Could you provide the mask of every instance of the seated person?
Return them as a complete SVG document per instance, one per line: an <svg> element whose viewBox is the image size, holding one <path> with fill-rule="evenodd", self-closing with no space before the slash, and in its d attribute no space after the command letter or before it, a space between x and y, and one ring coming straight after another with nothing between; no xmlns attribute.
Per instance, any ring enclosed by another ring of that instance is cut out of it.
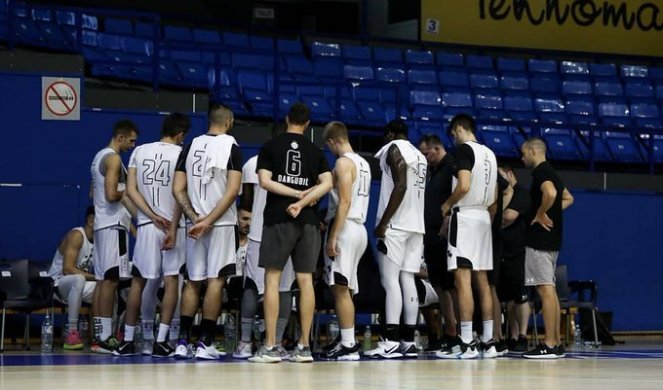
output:
<svg viewBox="0 0 663 390"><path fill-rule="evenodd" d="M93 268L93 253L94 249L93 238L94 206L89 206L86 212L85 226L74 228L67 233L58 246L48 273L53 278L56 291L56 299L67 305L68 321L68 332L65 337L64 350L79 350L83 348L83 342L78 330L79 313L82 302L92 303L96 284L94 275L90 272Z"/></svg>

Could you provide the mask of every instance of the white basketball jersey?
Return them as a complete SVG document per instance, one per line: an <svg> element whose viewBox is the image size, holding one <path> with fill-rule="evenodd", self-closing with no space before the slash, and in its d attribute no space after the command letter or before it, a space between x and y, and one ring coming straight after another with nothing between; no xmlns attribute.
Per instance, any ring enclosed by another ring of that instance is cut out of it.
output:
<svg viewBox="0 0 663 390"><path fill-rule="evenodd" d="M395 140L384 146L374 157L379 158L382 174L376 221L378 225L385 210L394 187L394 183L390 168L387 163L388 150L392 145L396 145L407 165L406 186L406 191L402 202L388 224L390 228L424 234L424 198L427 170L427 162L424 156L410 143L406 140Z"/></svg>
<svg viewBox="0 0 663 390"><path fill-rule="evenodd" d="M97 153L92 163L91 168L92 184L94 188L93 195L93 199L95 210L94 230L98 230L110 227L122 227L128 230L131 222L131 215L120 201L114 202L107 202L105 194L105 159L112 154L118 154L111 148L107 147ZM126 169L122 163L117 190L123 192L126 188Z"/></svg>
<svg viewBox="0 0 663 390"><path fill-rule="evenodd" d="M237 249L235 261L236 267L236 273L235 275L239 276L243 276L246 260L248 245L248 239L247 241L244 245L240 245L238 249Z"/></svg>
<svg viewBox="0 0 663 390"><path fill-rule="evenodd" d="M461 207L487 207L491 205L495 202L495 191L497 179L497 165L496 158L493 152L487 147L478 143L470 141L465 143L471 147L474 153L474 165L471 171L471 183L469 192L455 205ZM453 177L452 187L452 191L455 189L458 181L456 177Z"/></svg>
<svg viewBox="0 0 663 390"><path fill-rule="evenodd" d="M356 177L352 185L351 196L352 196L347 218L363 224L366 220L369 202L369 197L371 181L371 176L370 167L367 161L356 153L347 153L342 156L348 158L354 163L356 170ZM339 200L338 190L335 186L330 192L328 211L326 218L328 222L335 216L338 208Z"/></svg>
<svg viewBox="0 0 663 390"><path fill-rule="evenodd" d="M251 241L261 242L263 223L263 214L266 202L267 195L267 191L260 187L258 176L256 172L257 162L257 156L254 156L247 161L243 167L242 172L242 184L254 184L252 210L252 215L250 228L248 236Z"/></svg>
<svg viewBox="0 0 663 390"><path fill-rule="evenodd" d="M172 220L174 210L177 202L172 194L172 188L176 164L181 150L181 146L163 142L154 142L137 147L131 155L129 167L136 169L136 179L138 189L150 208L157 214L167 219ZM138 226L152 222L149 218L137 207L138 221ZM183 217L180 222L180 226L184 226Z"/></svg>
<svg viewBox="0 0 663 390"><path fill-rule="evenodd" d="M76 261L75 266L80 269L88 272L92 272L93 263L94 245L87 236L83 227L78 227L73 229L80 232L83 236L83 243L79 251L78 257ZM48 272L49 276L56 281L63 276L63 270L64 256L60 253L59 248L57 248L52 261L52 264Z"/></svg>
<svg viewBox="0 0 663 390"><path fill-rule="evenodd" d="M200 215L209 215L227 190L227 165L231 155L232 145L236 145L235 139L231 136L223 134L214 136L205 134L194 138L190 147L186 162L187 182L187 190L193 209ZM236 206L234 201L227 210L213 225L218 226L237 225L237 215Z"/></svg>

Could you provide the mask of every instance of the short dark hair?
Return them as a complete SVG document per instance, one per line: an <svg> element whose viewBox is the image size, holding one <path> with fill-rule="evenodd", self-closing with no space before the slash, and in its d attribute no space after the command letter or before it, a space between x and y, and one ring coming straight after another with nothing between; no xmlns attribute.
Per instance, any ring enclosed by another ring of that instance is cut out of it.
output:
<svg viewBox="0 0 663 390"><path fill-rule="evenodd" d="M435 134L431 133L428 133L421 138L419 142L419 145L423 144L421 143L426 143L427 145L436 146L443 146L442 142L439 136Z"/></svg>
<svg viewBox="0 0 663 390"><path fill-rule="evenodd" d="M287 116L289 124L302 126L310 121L310 109L306 104L302 103L296 103L291 106Z"/></svg>
<svg viewBox="0 0 663 390"><path fill-rule="evenodd" d="M451 131L457 127L461 127L471 132L476 135L476 124L475 120L471 115L463 113L459 113L454 116L451 120L447 129L447 133L451 135Z"/></svg>
<svg viewBox="0 0 663 390"><path fill-rule="evenodd" d="M210 108L208 112L208 116L209 124L219 125L223 126L226 119L233 118L233 113L231 109L227 106L221 103L215 103L210 106Z"/></svg>
<svg viewBox="0 0 663 390"><path fill-rule="evenodd" d="M500 163L502 164L498 164L498 167L505 171L506 172L510 172L515 174L515 172L513 168L510 164L504 163Z"/></svg>
<svg viewBox="0 0 663 390"><path fill-rule="evenodd" d="M86 220L90 215L95 215L95 209L93 205L89 205L86 210L85 216Z"/></svg>
<svg viewBox="0 0 663 390"><path fill-rule="evenodd" d="M390 121L385 127L385 133L393 133L398 135L402 135L407 137L408 133L408 126L403 119L398 118Z"/></svg>
<svg viewBox="0 0 663 390"><path fill-rule="evenodd" d="M188 116L180 113L171 113L164 118L161 131L161 136L166 137L173 137L181 133L186 133L190 130L191 126L191 121Z"/></svg>
<svg viewBox="0 0 663 390"><path fill-rule="evenodd" d="M121 135L124 136L128 136L135 132L138 136L139 132L137 127L131 120L125 119L119 121L115 123L113 128L112 137L115 138Z"/></svg>

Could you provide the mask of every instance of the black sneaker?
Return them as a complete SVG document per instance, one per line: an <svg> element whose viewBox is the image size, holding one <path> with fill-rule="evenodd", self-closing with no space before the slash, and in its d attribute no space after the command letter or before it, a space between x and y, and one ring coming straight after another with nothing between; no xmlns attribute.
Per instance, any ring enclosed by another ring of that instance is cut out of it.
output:
<svg viewBox="0 0 663 390"><path fill-rule="evenodd" d="M93 348L93 352L103 354L112 354L115 349L120 345L120 341L114 337L111 336L104 341L98 340L94 343Z"/></svg>
<svg viewBox="0 0 663 390"><path fill-rule="evenodd" d="M321 360L336 361L355 361L360 360L359 349L360 351L360 346L357 342L351 347L347 347L343 346L340 342L334 344L328 349L322 352L320 355Z"/></svg>
<svg viewBox="0 0 663 390"><path fill-rule="evenodd" d="M113 355L118 356L124 357L129 356L137 356L138 354L136 351L134 342L132 341L123 341L117 348L112 351Z"/></svg>
<svg viewBox="0 0 663 390"><path fill-rule="evenodd" d="M428 345L424 350L424 352L429 353L435 352L441 350L442 348L442 340L440 339L436 339L434 340L429 340Z"/></svg>
<svg viewBox="0 0 663 390"><path fill-rule="evenodd" d="M513 347L508 348L510 351L516 353L522 353L527 351L528 345L528 340L526 336L520 335L517 341L515 341Z"/></svg>
<svg viewBox="0 0 663 390"><path fill-rule="evenodd" d="M499 356L497 351L497 347L498 343L493 339L492 339L485 343L483 342L482 341L479 345L480 356L485 359L491 358L495 358Z"/></svg>
<svg viewBox="0 0 663 390"><path fill-rule="evenodd" d="M506 355L509 351L508 345L506 341L503 339L496 343L496 345L497 357L501 357Z"/></svg>
<svg viewBox="0 0 663 390"><path fill-rule="evenodd" d="M322 347L322 351L325 352L333 349L337 347L335 346L341 342L341 337L340 335L329 344Z"/></svg>
<svg viewBox="0 0 663 390"><path fill-rule="evenodd" d="M534 359L557 359L561 357L557 355L557 347L552 347L554 348L549 347L544 343L540 343L538 346L522 354L523 358Z"/></svg>
<svg viewBox="0 0 663 390"><path fill-rule="evenodd" d="M445 334L444 334L440 340L440 347L439 349L441 350L453 347L453 346L457 345L460 339L458 336L452 336Z"/></svg>
<svg viewBox="0 0 663 390"><path fill-rule="evenodd" d="M175 353L175 350L168 342L164 341L162 342L155 342L152 349L152 357L161 358L173 357Z"/></svg>
<svg viewBox="0 0 663 390"><path fill-rule="evenodd" d="M562 343L553 348L555 349L555 353L558 357L563 358L566 356L565 353L565 348Z"/></svg>

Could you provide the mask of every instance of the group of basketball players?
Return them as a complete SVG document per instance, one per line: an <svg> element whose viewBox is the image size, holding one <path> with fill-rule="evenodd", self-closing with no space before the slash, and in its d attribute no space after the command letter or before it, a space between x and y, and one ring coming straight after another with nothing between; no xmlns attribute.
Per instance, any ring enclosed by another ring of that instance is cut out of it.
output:
<svg viewBox="0 0 663 390"><path fill-rule="evenodd" d="M309 340L315 304L313 277L322 243L317 203L329 192L326 239L324 244L325 278L333 293L341 335L322 350L321 360L360 360L359 347L355 339L353 294L358 293L357 266L367 246L368 236L365 226L370 194L371 172L368 162L353 151L345 124L333 121L324 127L323 140L337 159L332 172L321 149L303 135L310 123L310 109L304 104L294 104L288 113L284 129L263 145L258 155L243 165L240 148L229 132L233 126L233 113L222 104L210 108L208 132L181 146L192 124L183 114L171 114L164 118L160 140L136 147L126 170L119 155L135 147L139 131L130 120L116 123L110 143L96 155L91 167L95 219L85 236L95 244L94 278L98 281L94 296L95 352L127 356L139 354L134 341L146 285L162 279L164 288L158 333L150 354L156 357L218 359L225 354L214 345L215 333L221 310L224 285L232 275L242 275L241 338L233 357L261 363L278 362L285 358L295 362L313 362ZM407 140L408 128L404 121L394 120L385 127L385 146L376 154L382 173L375 231L381 282L386 292L384 331L376 349L363 352L368 357L417 357L414 339L419 310L415 277L426 257L429 275L438 293L447 329L436 356L444 358L498 357L503 351L494 338L494 291L488 274L493 268L493 231L491 227L510 201L509 184L498 187L498 169L494 152L477 142L474 119L461 113L453 118L447 130L457 146L453 159L439 159L441 144L436 136L423 139L418 149ZM565 354L559 340L559 310L554 288L554 267L561 240L561 211L574 201L545 158L545 143L533 137L522 145L523 162L533 169L532 206L527 213L525 283L536 287L543 301L546 341L523 356L554 359ZM131 277L122 342L113 335L111 318L119 279ZM295 280L299 289L298 309L301 332L297 346L289 353L280 345L293 303L289 290ZM237 196L243 213L253 213L241 268L237 270L238 232ZM265 340L254 353L251 342L252 328L261 295L264 309ZM478 292L483 327L480 342L475 341L472 326L474 307L473 286ZM192 345L191 330L203 295L199 338ZM128 251L132 217L136 220L136 243L130 267ZM166 340L179 310L179 333L175 347ZM455 331L454 300L460 317L460 336Z"/></svg>

